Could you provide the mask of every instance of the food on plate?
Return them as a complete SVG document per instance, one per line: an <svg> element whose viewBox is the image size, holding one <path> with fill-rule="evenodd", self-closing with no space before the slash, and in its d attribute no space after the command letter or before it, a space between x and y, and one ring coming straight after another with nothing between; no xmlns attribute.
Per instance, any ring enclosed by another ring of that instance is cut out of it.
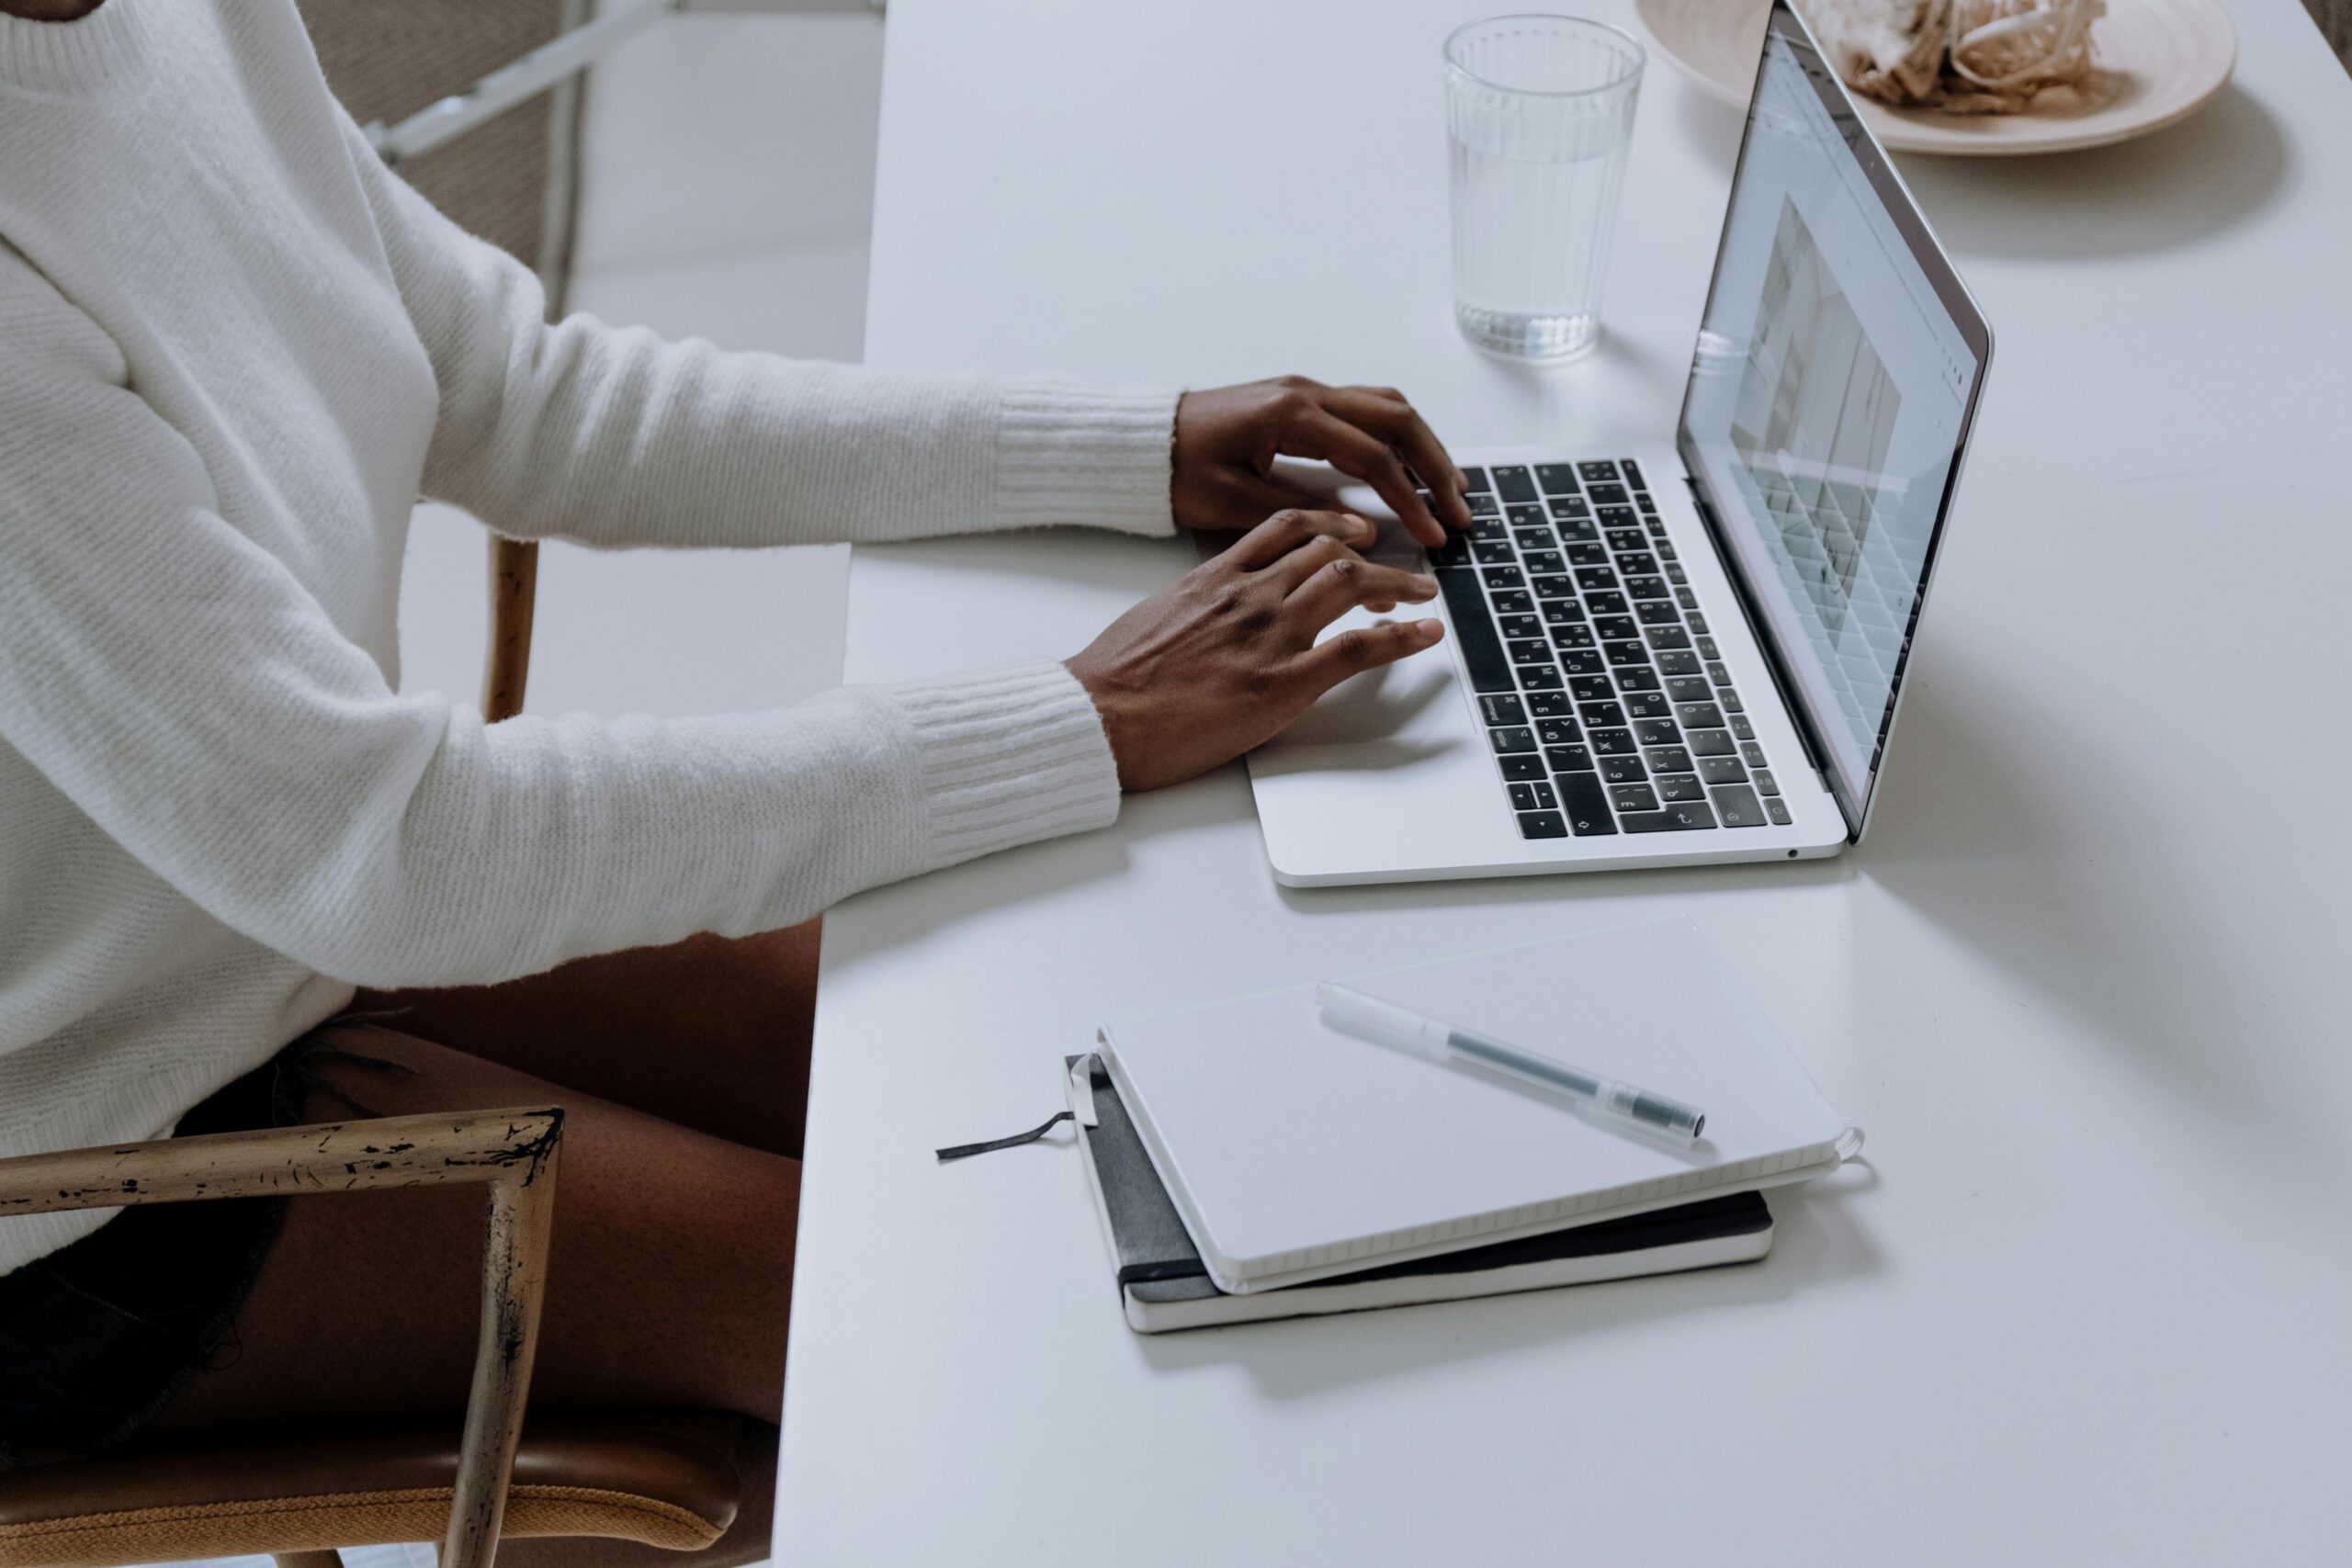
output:
<svg viewBox="0 0 2352 1568"><path fill-rule="evenodd" d="M2095 74L2090 36L2092 24L2105 12L2104 0L1796 0L1838 75L1855 91L1891 104L1967 113L2063 112L2084 107Z"/></svg>

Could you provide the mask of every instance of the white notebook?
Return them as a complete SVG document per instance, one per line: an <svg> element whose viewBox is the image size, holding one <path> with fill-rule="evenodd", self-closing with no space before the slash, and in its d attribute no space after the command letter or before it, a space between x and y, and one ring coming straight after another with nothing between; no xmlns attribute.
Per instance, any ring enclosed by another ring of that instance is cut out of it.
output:
<svg viewBox="0 0 2352 1568"><path fill-rule="evenodd" d="M1215 1282L1234 1294L1281 1288L1396 1261L1685 1202L1707 1194L1803 1180L1836 1166L1848 1130L1695 928L1678 918L1341 979L1382 998L1694 1104L1706 1113L1706 1138L1685 1153L1622 1134L1577 1112L1566 1099L1468 1066L1444 1066L1325 1026L1308 986L1103 1027L1102 1059Z"/></svg>

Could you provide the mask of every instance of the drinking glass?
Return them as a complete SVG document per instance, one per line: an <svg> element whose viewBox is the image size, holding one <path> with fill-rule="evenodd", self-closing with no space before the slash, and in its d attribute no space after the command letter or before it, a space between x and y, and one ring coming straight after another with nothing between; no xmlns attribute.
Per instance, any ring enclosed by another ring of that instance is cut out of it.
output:
<svg viewBox="0 0 2352 1568"><path fill-rule="evenodd" d="M1443 50L1450 147L1453 256L1456 317L1464 334L1482 348L1516 357L1557 360L1588 353L1600 340L1600 309L1645 51L1634 38L1609 25L1568 17L1515 14L1466 24L1449 35Z"/></svg>

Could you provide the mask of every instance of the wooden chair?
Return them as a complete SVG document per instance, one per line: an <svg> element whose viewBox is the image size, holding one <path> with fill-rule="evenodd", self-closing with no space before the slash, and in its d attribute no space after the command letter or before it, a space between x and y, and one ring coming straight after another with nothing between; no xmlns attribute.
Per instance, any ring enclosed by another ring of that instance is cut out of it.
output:
<svg viewBox="0 0 2352 1568"><path fill-rule="evenodd" d="M0 1472L0 1568L82 1568L255 1553L275 1554L283 1568L339 1568L342 1546L440 1539L444 1568L489 1568L503 1540L522 1541L506 1558L514 1564L741 1563L765 1557L775 1427L711 1411L588 1416L524 1427L523 1415L536 1344L563 1118L560 1109L534 1108L406 1117L211 1135L0 1160L0 1216L147 1203L198 1201L277 1194L312 1199L372 1189L481 1183L490 1193L476 1365L461 1432L436 1426L360 1426L134 1445L114 1454Z"/></svg>

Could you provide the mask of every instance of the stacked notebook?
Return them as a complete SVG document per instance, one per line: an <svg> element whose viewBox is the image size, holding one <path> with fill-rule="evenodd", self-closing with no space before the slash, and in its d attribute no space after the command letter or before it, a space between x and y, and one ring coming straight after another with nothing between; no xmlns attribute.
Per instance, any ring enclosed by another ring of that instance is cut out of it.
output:
<svg viewBox="0 0 2352 1568"><path fill-rule="evenodd" d="M1760 1189L1808 1178L1836 1166L1847 1130L1694 928L1679 919L1343 979L1379 998L1686 1100L1707 1111L1706 1139L1679 1150L1587 1120L1573 1101L1471 1066L1440 1065L1327 1025L1306 987L1103 1027L1097 1054L1075 1060L1070 1092L1130 1325L1143 1332L1433 1301L1665 1272L1762 1258L1773 1235Z"/></svg>

